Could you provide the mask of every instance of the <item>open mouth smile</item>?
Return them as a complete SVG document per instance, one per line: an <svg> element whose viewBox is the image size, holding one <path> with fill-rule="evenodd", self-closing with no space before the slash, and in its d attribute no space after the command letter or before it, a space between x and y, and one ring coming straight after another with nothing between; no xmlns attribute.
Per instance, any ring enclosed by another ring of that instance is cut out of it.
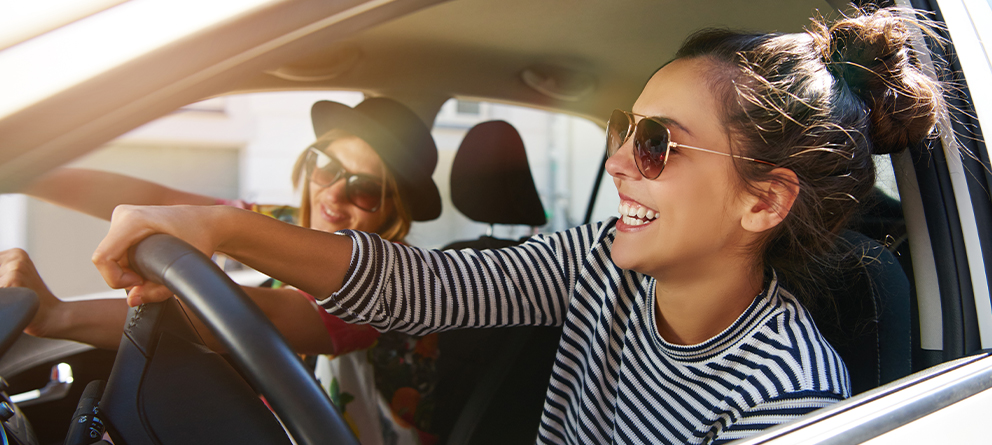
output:
<svg viewBox="0 0 992 445"><path fill-rule="evenodd" d="M655 211L636 203L630 202L621 202L618 209L623 223L632 226L639 226L647 224L657 218L659 214Z"/></svg>

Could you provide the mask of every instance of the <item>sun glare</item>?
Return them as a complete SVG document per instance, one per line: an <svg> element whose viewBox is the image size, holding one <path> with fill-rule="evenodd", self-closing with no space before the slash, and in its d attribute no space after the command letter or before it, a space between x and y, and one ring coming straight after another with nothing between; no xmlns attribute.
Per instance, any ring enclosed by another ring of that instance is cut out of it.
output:
<svg viewBox="0 0 992 445"><path fill-rule="evenodd" d="M108 4L119 3L121 1L91 1L87 10L77 9L75 13L55 18L46 15L51 8L58 9L58 5L73 3L73 0L47 0L42 2L17 2L18 6L31 4L22 8L8 6L0 7L0 35L0 39L10 36L10 41L16 41L15 35L36 32L53 23L62 24L68 20L68 24L16 44L0 51L0 66L8 68L0 71L0 96L5 98L0 104L0 119L29 105L111 69L139 55L167 45L193 33L207 29L230 18L277 0L236 0L203 2L198 0L133 0L107 8ZM6 22L19 18L37 24L18 31L5 30Z"/></svg>

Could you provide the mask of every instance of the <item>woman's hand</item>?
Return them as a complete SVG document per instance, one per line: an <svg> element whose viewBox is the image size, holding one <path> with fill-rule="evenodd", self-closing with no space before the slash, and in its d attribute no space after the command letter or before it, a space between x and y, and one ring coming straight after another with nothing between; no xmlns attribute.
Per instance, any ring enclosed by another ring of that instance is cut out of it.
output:
<svg viewBox="0 0 992 445"><path fill-rule="evenodd" d="M164 286L144 281L129 265L128 250L146 237L156 233L167 233L185 241L208 256L216 252L225 253L238 261L263 273L300 289L319 298L324 298L341 287L350 264L352 241L347 237L299 227L250 211L224 206L182 206L152 207L118 206L114 213L109 233L95 250L92 260L107 283L114 288L131 288L128 297L128 304L133 306L145 302L159 302L172 296Z"/></svg>
<svg viewBox="0 0 992 445"><path fill-rule="evenodd" d="M105 349L116 349L120 341L127 312L127 307L121 299L115 298L66 302L59 299L50 291L26 252L20 249L11 249L0 253L0 287L23 287L33 290L39 298L39 308L31 322L23 332L38 337L66 339L90 344Z"/></svg>
<svg viewBox="0 0 992 445"><path fill-rule="evenodd" d="M130 267L128 255L129 249L145 238L156 233L164 233L172 235L187 242L208 256L213 254L218 246L214 233L223 233L223 227L218 223L219 217L229 210L237 210L221 206L175 206L159 207L122 205L115 209L108 234L93 253L92 261L111 288L129 288L128 304L134 306L146 302L157 302L167 300L173 294L162 285L146 281Z"/></svg>
<svg viewBox="0 0 992 445"><path fill-rule="evenodd" d="M25 250L15 248L0 252L0 287L4 288L15 287L21 287L33 290L37 295L40 303L38 311L24 332L34 336L44 337L49 330L53 316L62 302L54 296L43 281Z"/></svg>

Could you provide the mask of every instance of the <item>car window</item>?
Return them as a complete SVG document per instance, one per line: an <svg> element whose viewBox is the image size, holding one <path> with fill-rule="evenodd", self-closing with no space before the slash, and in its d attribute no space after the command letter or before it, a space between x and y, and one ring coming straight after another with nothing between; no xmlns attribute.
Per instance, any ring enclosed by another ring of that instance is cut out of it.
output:
<svg viewBox="0 0 992 445"><path fill-rule="evenodd" d="M136 176L186 191L229 199L239 198L254 202L297 205L300 201L291 184L290 174L295 158L314 138L309 112L314 101L328 99L355 106L365 95L357 92L282 92L225 96L188 105L119 137L69 165ZM90 261L92 252L110 227L107 222L21 195L4 195L0 201L0 243L2 248L20 247L30 252L32 259L54 294L63 297L98 294L109 291Z"/></svg>
<svg viewBox="0 0 992 445"><path fill-rule="evenodd" d="M300 196L292 187L290 174L297 155L315 139L309 116L310 106L318 100L333 100L353 106L364 100L364 93L351 91L321 92L260 92L226 96L194 103L127 133L70 165L137 176L175 188L221 198L273 204L299 205ZM439 150L439 163L434 175L444 201L442 216L433 222L415 223L407 241L421 247L440 247L456 240L474 239L486 233L487 225L475 223L460 214L451 203L448 185L452 160L465 133L476 123L498 119L512 123L522 135L534 179L548 217L548 224L539 230L549 232L581 224L602 156L605 133L599 126L587 119L529 108L483 102L452 99L441 107L433 131ZM106 292L106 284L91 265L89 257L110 226L106 222L30 198L6 194L0 199L2 248L19 247L27 249L55 294L66 297ZM607 176L594 221L615 214L617 199ZM532 234L529 227L497 226L493 235L503 238L519 238Z"/></svg>
<svg viewBox="0 0 992 445"><path fill-rule="evenodd" d="M874 160L876 167L876 187L887 196L896 200L900 199L897 185L895 172L891 158L887 155L875 155Z"/></svg>
<svg viewBox="0 0 992 445"><path fill-rule="evenodd" d="M477 123L494 120L503 120L514 126L523 140L533 177L548 219L548 224L538 229L542 232L553 232L581 224L586 210L596 173L603 158L605 131L597 125L584 118L519 106L452 98L442 106L434 122L433 134L439 148L439 162L433 178L439 186L444 203L441 217L434 221L415 224L408 239L412 244L427 247L440 247L452 241L474 239L486 233L488 225L474 222L460 214L451 204L448 186L451 166L456 152L464 136ZM496 226L493 235L500 238L520 238L531 234L531 228L522 226ZM611 209L599 209L593 220L602 219L615 212L619 199L615 198Z"/></svg>

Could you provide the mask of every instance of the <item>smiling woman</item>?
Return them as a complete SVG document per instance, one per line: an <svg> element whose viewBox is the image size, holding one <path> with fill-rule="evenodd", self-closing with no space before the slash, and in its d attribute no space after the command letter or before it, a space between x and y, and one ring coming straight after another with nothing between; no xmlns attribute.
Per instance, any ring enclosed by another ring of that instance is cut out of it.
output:
<svg viewBox="0 0 992 445"><path fill-rule="evenodd" d="M158 298L156 289L127 268L126 249L154 231L175 234L206 252L221 251L313 294L325 310L346 320L418 335L451 328L526 325L565 325L546 399L538 440L542 443L722 443L741 438L850 396L846 365L817 329L800 299L829 298L805 289L796 296L787 289L805 279L794 272L833 253L837 235L875 181L871 154L897 151L928 137L943 106L941 85L924 76L914 62L907 36L924 26L902 11L885 9L841 20L829 26L815 22L810 32L795 34L742 34L719 30L693 34L674 59L653 75L633 105L636 122L623 112L611 126L619 137L606 166L618 190L626 221L610 220L532 239L520 246L488 251L429 251L387 242L373 234L345 230L342 235L317 234L229 208L117 208L109 234L93 256L105 279L114 287L140 286L130 293L131 303Z"/></svg>

